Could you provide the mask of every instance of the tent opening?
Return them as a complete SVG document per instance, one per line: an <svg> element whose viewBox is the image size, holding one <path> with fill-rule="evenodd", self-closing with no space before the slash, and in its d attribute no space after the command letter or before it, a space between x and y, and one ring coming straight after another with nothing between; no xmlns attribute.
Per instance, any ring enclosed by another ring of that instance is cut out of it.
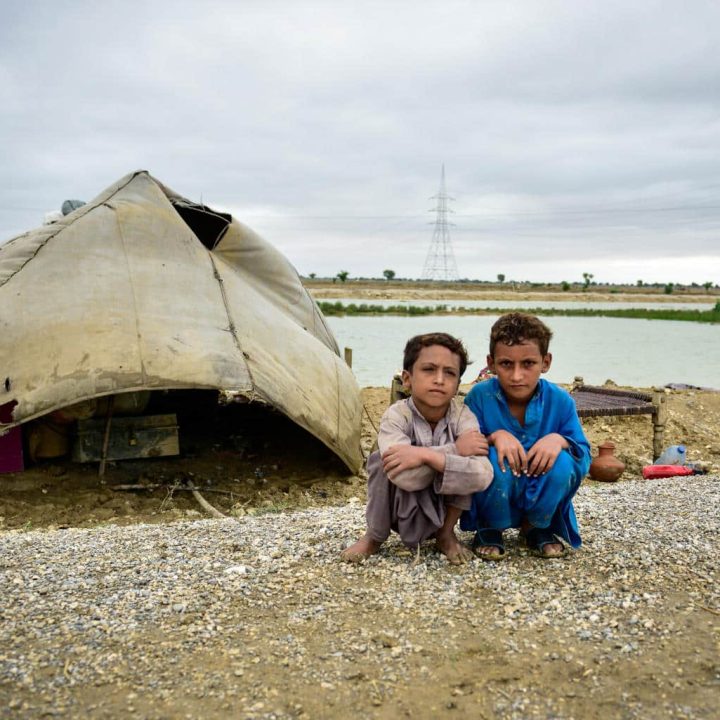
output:
<svg viewBox="0 0 720 720"><path fill-rule="evenodd" d="M219 402L218 392L213 390L169 390L150 392L126 393L115 396L112 420L117 427L123 418L172 414L176 419L179 436L180 455L156 458L138 452L136 459L123 459L124 472L131 472L134 463L157 463L160 471L178 472L190 468L197 473L219 481L230 474L242 481L249 477L260 486L266 476L279 481L295 474L344 475L346 470L341 460L320 441L277 410L262 403L237 401L227 404ZM28 466L45 461L62 462L63 458L69 461L79 438L79 420L106 420L108 413L109 395L81 402L30 421L21 427ZM142 437L135 444L139 450L142 446ZM126 432L118 427L118 434Z"/></svg>
<svg viewBox="0 0 720 720"><path fill-rule="evenodd" d="M210 250L214 249L224 235L229 225L232 221L232 216L227 213L223 213L212 210L204 205L192 203L186 200L176 200L172 202L174 208L204 246Z"/></svg>

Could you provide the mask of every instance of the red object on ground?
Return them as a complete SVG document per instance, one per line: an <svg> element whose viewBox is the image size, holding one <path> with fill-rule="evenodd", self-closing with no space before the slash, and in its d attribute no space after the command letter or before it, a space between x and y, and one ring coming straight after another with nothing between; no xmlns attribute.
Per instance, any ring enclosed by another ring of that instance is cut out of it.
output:
<svg viewBox="0 0 720 720"><path fill-rule="evenodd" d="M680 476L692 475L697 472L691 467L676 465L649 465L642 468L642 476L646 479L656 479Z"/></svg>

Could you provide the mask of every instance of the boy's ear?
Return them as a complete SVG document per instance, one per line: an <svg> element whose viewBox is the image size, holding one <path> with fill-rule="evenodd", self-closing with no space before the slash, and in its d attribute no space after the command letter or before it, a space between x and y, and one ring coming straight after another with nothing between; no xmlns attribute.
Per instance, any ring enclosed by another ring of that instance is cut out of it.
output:
<svg viewBox="0 0 720 720"><path fill-rule="evenodd" d="M552 361L552 353L548 353L544 356L542 364L542 373L546 373L550 368Z"/></svg>
<svg viewBox="0 0 720 720"><path fill-rule="evenodd" d="M403 386L406 390L410 390L411 389L410 380L410 374L407 370L403 370L401 374L401 378Z"/></svg>
<svg viewBox="0 0 720 720"><path fill-rule="evenodd" d="M488 354L486 357L486 361L487 369L493 374L495 374L494 359L492 355Z"/></svg>

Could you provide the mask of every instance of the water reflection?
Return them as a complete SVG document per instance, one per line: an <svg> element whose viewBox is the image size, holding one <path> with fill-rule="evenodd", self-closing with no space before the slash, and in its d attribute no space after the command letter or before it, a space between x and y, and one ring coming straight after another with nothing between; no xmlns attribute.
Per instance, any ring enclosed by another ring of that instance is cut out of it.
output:
<svg viewBox="0 0 720 720"><path fill-rule="evenodd" d="M574 376L581 375L589 384L603 384L608 378L621 385L648 387L673 382L720 388L720 328L716 325L687 322L610 318L547 317L542 319L555 332L551 347L554 362L546 378L559 383L571 382ZM463 338L474 361L463 378L467 383L485 364L490 328L498 316L439 316L327 317L328 321L341 347L353 347L353 369L360 386L388 386L393 373L400 369L405 342L412 335L425 332L444 331Z"/></svg>

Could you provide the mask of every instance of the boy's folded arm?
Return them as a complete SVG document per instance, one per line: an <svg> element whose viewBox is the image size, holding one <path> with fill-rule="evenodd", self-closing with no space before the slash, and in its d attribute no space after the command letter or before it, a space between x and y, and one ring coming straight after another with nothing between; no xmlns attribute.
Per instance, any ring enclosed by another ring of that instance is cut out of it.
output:
<svg viewBox="0 0 720 720"><path fill-rule="evenodd" d="M423 489L434 483L436 492L444 494L469 494L486 488L492 480L493 473L492 467L486 457L458 455L454 441L437 446L426 446L422 449L442 456L432 460L432 455L428 456L429 461L419 466L401 471L389 481L404 490L412 492ZM406 406L397 408L391 405L382 418L378 434L378 448L382 456L395 445L412 445L409 429L412 419ZM465 406L461 406L461 411L455 430L456 437L469 430L479 430L478 422L471 410Z"/></svg>
<svg viewBox="0 0 720 720"><path fill-rule="evenodd" d="M439 453L435 448L424 447L419 449L425 451L428 455L427 461L418 466L404 470L391 477L388 474L388 479L399 488L407 491L412 492L424 489L431 485L440 472L441 474L445 465L446 457L443 453ZM437 458L431 457L433 453Z"/></svg>
<svg viewBox="0 0 720 720"><path fill-rule="evenodd" d="M405 407L399 408L392 406L385 413L381 421L377 439L380 455L384 456L394 445L413 445L408 431L412 421L409 408ZM431 485L437 472L427 464L402 471L389 480L403 490L412 491L421 490ZM428 450L432 450L437 448L423 448Z"/></svg>
<svg viewBox="0 0 720 720"><path fill-rule="evenodd" d="M493 468L487 457L475 456L462 456L454 454L448 454L445 459L445 469L443 474L435 478L435 491L440 494L453 495L464 495L485 490L493 480Z"/></svg>
<svg viewBox="0 0 720 720"><path fill-rule="evenodd" d="M454 444L438 447L426 447L421 449L429 453L428 461L420 466L402 471L390 479L392 483L404 490L412 492L423 489L434 483L434 490L440 494L458 495L469 494L484 490L489 486L493 478L493 469L487 457L475 456L460 456L453 452ZM436 462L431 461L433 452L437 458Z"/></svg>

